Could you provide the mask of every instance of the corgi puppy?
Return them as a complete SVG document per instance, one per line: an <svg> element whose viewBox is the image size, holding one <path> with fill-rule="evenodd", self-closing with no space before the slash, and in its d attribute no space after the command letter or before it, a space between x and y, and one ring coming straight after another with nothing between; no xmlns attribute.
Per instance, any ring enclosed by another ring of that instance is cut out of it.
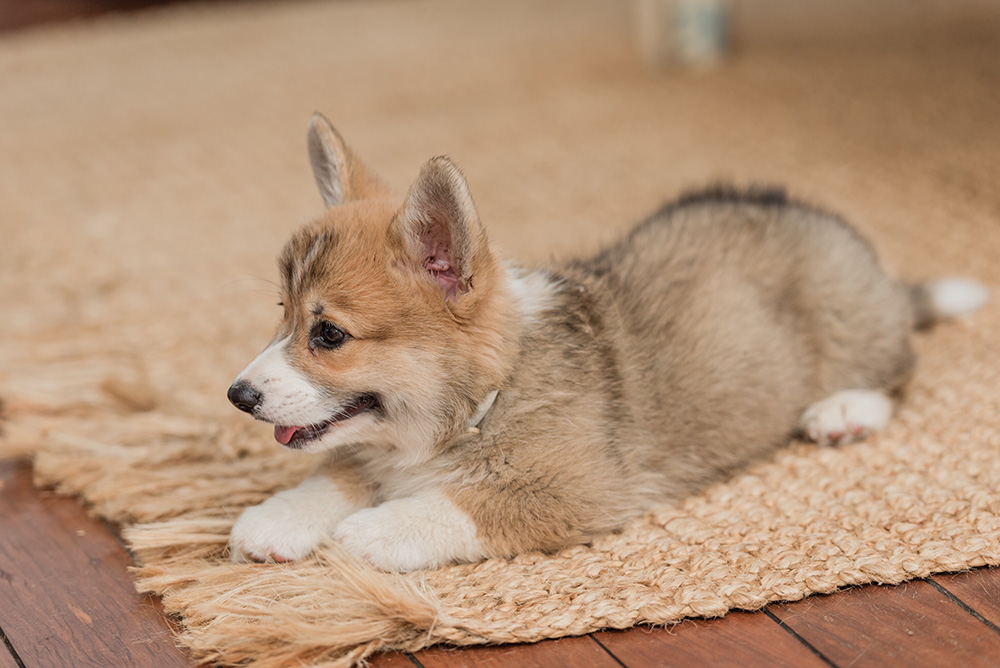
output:
<svg viewBox="0 0 1000 668"><path fill-rule="evenodd" d="M291 237L280 258L283 317L272 342L235 380L227 395L237 408L274 425L275 440L291 450L328 453L322 466L300 484L242 512L230 534L233 561L285 561L302 559L327 539L379 568L398 572L562 548L614 530L654 506L682 498L741 469L801 434L823 445L848 443L884 428L915 363L909 340L913 329L974 310L988 298L980 284L955 279L908 286L884 274L870 245L840 218L788 199L778 190L737 191L718 187L669 203L615 244L586 259L531 270L504 260L490 242L462 172L444 156L425 163L401 204L349 148L326 118L315 115L308 133L309 157L327 211Z"/></svg>

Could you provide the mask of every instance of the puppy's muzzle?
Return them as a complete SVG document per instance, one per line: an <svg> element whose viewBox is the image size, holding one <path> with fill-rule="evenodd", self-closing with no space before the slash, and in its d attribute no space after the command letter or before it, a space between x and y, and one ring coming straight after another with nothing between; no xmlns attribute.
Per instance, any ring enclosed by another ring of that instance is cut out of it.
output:
<svg viewBox="0 0 1000 668"><path fill-rule="evenodd" d="M244 412L252 413L262 400L262 395L248 382L244 380L238 380L232 384L227 393L227 397L234 406Z"/></svg>

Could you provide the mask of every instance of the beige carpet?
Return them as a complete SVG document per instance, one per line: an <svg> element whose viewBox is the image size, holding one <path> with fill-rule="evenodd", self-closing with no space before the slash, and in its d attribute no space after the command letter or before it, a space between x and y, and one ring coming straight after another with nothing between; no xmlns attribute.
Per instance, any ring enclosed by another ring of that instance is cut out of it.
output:
<svg viewBox="0 0 1000 668"><path fill-rule="evenodd" d="M1000 289L1000 6L973 0L843 2L807 11L795 0L738 3L736 57L711 72L647 72L633 56L626 2L542 2L372 1L292 2L181 7L73 27L52 28L0 38L0 391L5 407L3 453L35 453L38 482L85 496L99 513L125 525L140 562L139 583L183 619L183 640L201 659L266 666L293 660L347 665L380 648L523 641L748 609L862 582L889 582L1000 562L1000 308L995 302L977 315L918 337L920 369L898 417L880 438L838 450L796 445L746 474L586 547L398 577L378 573L331 551L291 566L229 565L222 554L228 529L241 508L295 482L312 463L275 445L266 426L253 423L226 404L229 381L269 338L277 319L274 257L290 231L320 210L303 147L308 116L324 110L361 154L402 192L425 158L447 152L464 166L491 234L511 255L538 260L589 250L682 189L714 178L787 184L794 193L847 215L875 241L890 268L907 277L964 274Z"/></svg>

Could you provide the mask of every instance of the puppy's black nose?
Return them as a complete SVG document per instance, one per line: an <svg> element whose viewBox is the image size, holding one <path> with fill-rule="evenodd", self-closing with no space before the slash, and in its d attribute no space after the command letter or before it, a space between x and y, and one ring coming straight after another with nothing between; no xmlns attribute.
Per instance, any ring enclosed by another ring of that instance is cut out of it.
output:
<svg viewBox="0 0 1000 668"><path fill-rule="evenodd" d="M236 408L251 414L254 409L260 402L262 398L261 393L256 390L246 381L241 380L232 384L227 393L227 397Z"/></svg>

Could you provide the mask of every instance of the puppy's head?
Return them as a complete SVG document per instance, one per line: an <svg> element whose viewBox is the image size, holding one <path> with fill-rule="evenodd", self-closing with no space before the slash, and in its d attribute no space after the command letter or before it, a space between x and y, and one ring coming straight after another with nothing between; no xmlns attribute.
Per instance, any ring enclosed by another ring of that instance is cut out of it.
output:
<svg viewBox="0 0 1000 668"><path fill-rule="evenodd" d="M503 286L503 268L492 251L462 173L447 158L435 158L424 165L400 207L380 181L356 158L326 119L316 114L309 130L309 152L315 178L328 209L321 218L295 233L280 257L284 315L273 342L239 375L227 394L236 407L275 425L275 438L284 445L311 452L347 445L372 444L397 449L410 460L422 459L460 430L479 402L502 382L505 375L508 299Z"/></svg>

